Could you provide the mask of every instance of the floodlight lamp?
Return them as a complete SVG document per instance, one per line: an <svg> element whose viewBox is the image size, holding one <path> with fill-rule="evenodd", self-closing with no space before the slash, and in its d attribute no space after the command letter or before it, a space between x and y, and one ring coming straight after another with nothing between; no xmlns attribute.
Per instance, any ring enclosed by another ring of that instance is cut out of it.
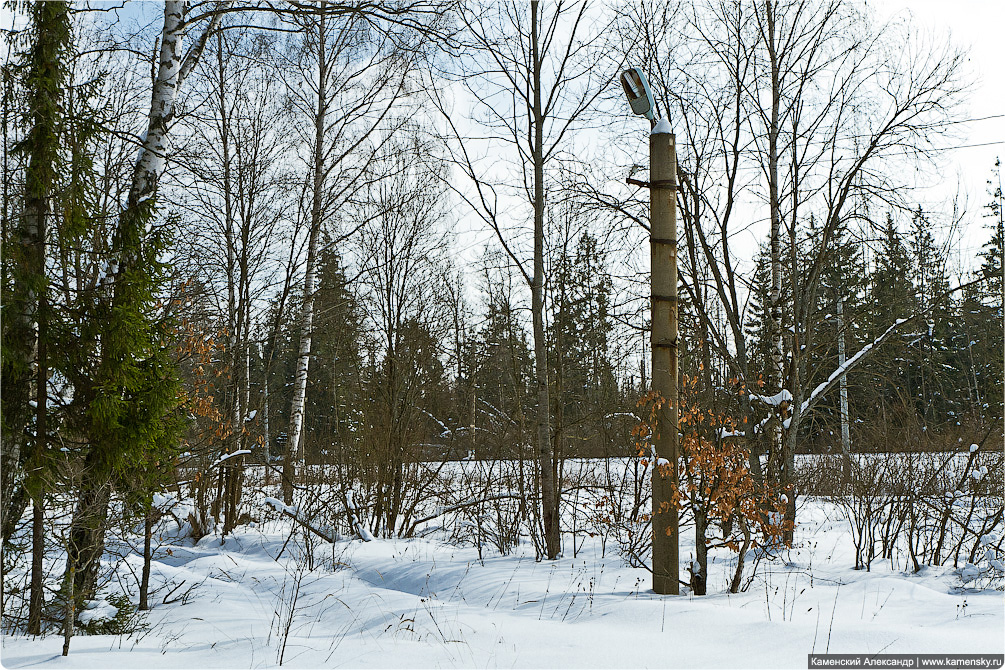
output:
<svg viewBox="0 0 1005 670"><path fill-rule="evenodd" d="M621 73L620 80L632 110L634 114L644 117L654 122L654 113L655 103L647 80L640 68L633 67Z"/></svg>

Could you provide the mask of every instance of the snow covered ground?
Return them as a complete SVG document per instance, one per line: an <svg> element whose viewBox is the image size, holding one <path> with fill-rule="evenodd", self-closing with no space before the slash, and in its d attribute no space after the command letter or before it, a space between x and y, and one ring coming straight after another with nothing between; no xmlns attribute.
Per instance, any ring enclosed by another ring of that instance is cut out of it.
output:
<svg viewBox="0 0 1005 670"><path fill-rule="evenodd" d="M807 667L807 653L1003 653L1005 615L1002 591L965 589L953 568L925 568L917 575L878 559L870 572L852 570L853 554L845 520L831 503L809 500L802 510L795 548L779 559L761 562L747 592L728 595L729 554L714 554L707 597L653 595L647 571L627 567L608 543L606 557L597 538L586 538L574 557L569 536L565 558L537 563L528 544L510 556L491 555L429 539L305 543L299 532L290 539L290 520L282 518L242 528L222 543L219 536L173 540L161 546L154 564L148 630L131 636L74 636L68 658L60 657L62 637L3 637L2 660L4 667L115 668L230 668L303 667ZM139 574L139 559L129 558L132 568ZM682 545L683 559L693 552Z"/></svg>

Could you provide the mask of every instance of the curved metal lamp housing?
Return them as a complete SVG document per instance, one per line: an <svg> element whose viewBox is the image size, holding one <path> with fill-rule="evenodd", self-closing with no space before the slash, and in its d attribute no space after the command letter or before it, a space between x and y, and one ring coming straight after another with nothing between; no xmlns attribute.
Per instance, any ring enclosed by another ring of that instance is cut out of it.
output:
<svg viewBox="0 0 1005 670"><path fill-rule="evenodd" d="M634 114L642 116L653 122L654 116L655 103L647 80L640 68L634 67L621 72L620 80Z"/></svg>

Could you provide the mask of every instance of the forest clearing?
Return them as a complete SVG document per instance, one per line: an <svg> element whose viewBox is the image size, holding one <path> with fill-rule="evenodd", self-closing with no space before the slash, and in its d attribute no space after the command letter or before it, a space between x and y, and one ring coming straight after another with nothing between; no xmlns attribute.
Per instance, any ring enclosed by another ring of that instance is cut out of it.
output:
<svg viewBox="0 0 1005 670"><path fill-rule="evenodd" d="M999 155L1005 136L998 33L1005 10L994 3L972 13L839 0L653 0L634 4L596 0L166 0L13 3L0 10L3 156L0 448L0 656L5 667L850 667L902 662L931 667L1000 667L1005 659L1005 208Z"/></svg>
<svg viewBox="0 0 1005 670"><path fill-rule="evenodd" d="M826 499L808 498L802 505L795 546L748 557L754 564L740 593L728 593L737 555L727 549L712 551L708 597L683 594L669 599L652 593L647 569L628 567L614 539L619 532L597 514L580 518L580 534L564 538L570 553L554 561L538 561L526 536L500 554L491 514L473 510L442 529L434 522L411 539L325 541L264 503L253 510L257 519L223 539L209 534L197 542L173 519L185 518L189 505L172 498L159 501L167 513L158 525L151 580L151 609L124 634L94 634L74 640L74 653L59 662L62 638L4 638L4 667L143 668L376 667L664 667L670 653L680 667L804 667L808 653L940 653L949 649L998 655L1003 652L1002 576L982 556L989 544L979 542L978 573L968 574L966 564L927 567L915 574L900 551L873 560L868 571L856 569L848 510ZM135 601L134 576L142 568L134 550L143 537L135 533L109 543L110 571ZM574 464L580 479L604 480L604 468L596 462ZM582 508L604 512L593 503L602 498L601 488L583 493ZM693 555L693 529L685 527L684 556ZM56 554L46 559L55 577L66 557ZM481 464L452 463L456 473L479 471ZM107 601L86 610L108 609Z"/></svg>

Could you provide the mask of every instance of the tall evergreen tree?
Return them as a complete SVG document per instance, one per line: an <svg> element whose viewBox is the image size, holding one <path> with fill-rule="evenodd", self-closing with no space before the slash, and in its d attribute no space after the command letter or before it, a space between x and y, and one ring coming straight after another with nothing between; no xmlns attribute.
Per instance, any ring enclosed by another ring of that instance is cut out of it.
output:
<svg viewBox="0 0 1005 670"><path fill-rule="evenodd" d="M966 388L969 402L967 418L989 425L1000 424L1003 416L1003 367L1002 354L1005 350L1003 312L1005 297L1003 290L1003 250L1005 246L1005 217L1000 172L1000 161L996 161L992 177L988 182L989 202L984 206L985 217L990 219L991 236L978 255L981 264L976 274L986 280L963 294L951 349L955 352L956 366L963 374L958 377L958 389Z"/></svg>
<svg viewBox="0 0 1005 670"><path fill-rule="evenodd" d="M750 338L749 353L751 369L762 371L767 370L771 354L771 322L770 309L771 273L769 252L767 245L762 243L759 247L755 270L750 292L745 332Z"/></svg>
<svg viewBox="0 0 1005 670"><path fill-rule="evenodd" d="M948 340L953 330L952 304L946 294L949 287L944 250L938 248L931 232L932 218L919 207L912 216L909 246L912 258L912 276L916 290L914 312L926 312L926 318L915 330L915 336L908 342L913 351L910 377L906 391L911 394L917 412L926 425L941 425L950 416L958 414L961 408L956 402L952 387L954 382Z"/></svg>
<svg viewBox="0 0 1005 670"><path fill-rule="evenodd" d="M473 379L474 396L471 400L475 408L473 426L469 423L468 429L474 429L474 442L478 450L487 457L518 457L527 438L525 421L529 419L529 409L533 404L530 386L533 375L533 361L526 333L518 317L510 296L490 279L487 290L484 321L473 337L469 355L472 360L467 366Z"/></svg>
<svg viewBox="0 0 1005 670"><path fill-rule="evenodd" d="M612 285L606 270L605 256L596 238L584 231L576 240L574 249L560 248L552 270L551 297L553 312L549 329L550 360L552 368L554 432L556 461L567 455L584 455L588 453L604 453L597 441L601 434L605 415L616 409L618 391L610 358L608 341L613 327L610 311Z"/></svg>
<svg viewBox="0 0 1005 670"><path fill-rule="evenodd" d="M869 314L866 319L867 339L871 341L880 335L898 319L906 318L913 313L915 300L915 288L912 282L911 260L892 214L888 213L886 219L874 268L869 277ZM909 356L905 337L894 337L863 366L868 385L875 390L875 402L868 406L872 412L863 418L867 421L874 419L877 413L902 403L901 392L907 380L907 361Z"/></svg>
<svg viewBox="0 0 1005 670"><path fill-rule="evenodd" d="M1005 283L1003 283L1003 253L1005 253L1005 197L1003 193L1000 169L1001 164L1000 159L995 161L993 178L988 180L989 202L983 207L986 211L985 216L991 220L990 227L992 231L991 239L985 244L979 255L983 260L980 270L983 275L990 278L985 293L988 304L1001 306L1005 300Z"/></svg>
<svg viewBox="0 0 1005 670"><path fill-rule="evenodd" d="M362 341L364 337L360 307L351 290L339 257L333 246L326 241L319 256L318 271L318 288L315 294L314 334L312 338L311 368L317 371L308 381L307 393L305 445L308 456L328 461L338 455L340 462L355 453L361 420L358 408L361 401L361 376L363 365Z"/></svg>
<svg viewBox="0 0 1005 670"><path fill-rule="evenodd" d="M11 274L10 291L4 301L2 372L4 387L2 402L2 510L3 542L8 539L26 504L26 490L33 503L33 557L28 629L33 634L40 633L42 597L43 516L48 404L49 344L48 322L51 313L46 272L47 240L54 225L52 206L65 164L61 143L64 122L64 90L68 80L67 57L71 42L70 10L64 3L32 3L28 8L31 21L29 32L30 45L23 57L24 87L28 94L25 117L26 137L16 149L27 157L24 202L14 239L3 239L5 268Z"/></svg>
<svg viewBox="0 0 1005 670"><path fill-rule="evenodd" d="M494 295L488 297L487 312L483 326L477 333L474 348L476 383L480 402L507 416L513 416L517 403L529 400L526 395L533 370L529 345L526 334L516 315L514 307L504 296Z"/></svg>

